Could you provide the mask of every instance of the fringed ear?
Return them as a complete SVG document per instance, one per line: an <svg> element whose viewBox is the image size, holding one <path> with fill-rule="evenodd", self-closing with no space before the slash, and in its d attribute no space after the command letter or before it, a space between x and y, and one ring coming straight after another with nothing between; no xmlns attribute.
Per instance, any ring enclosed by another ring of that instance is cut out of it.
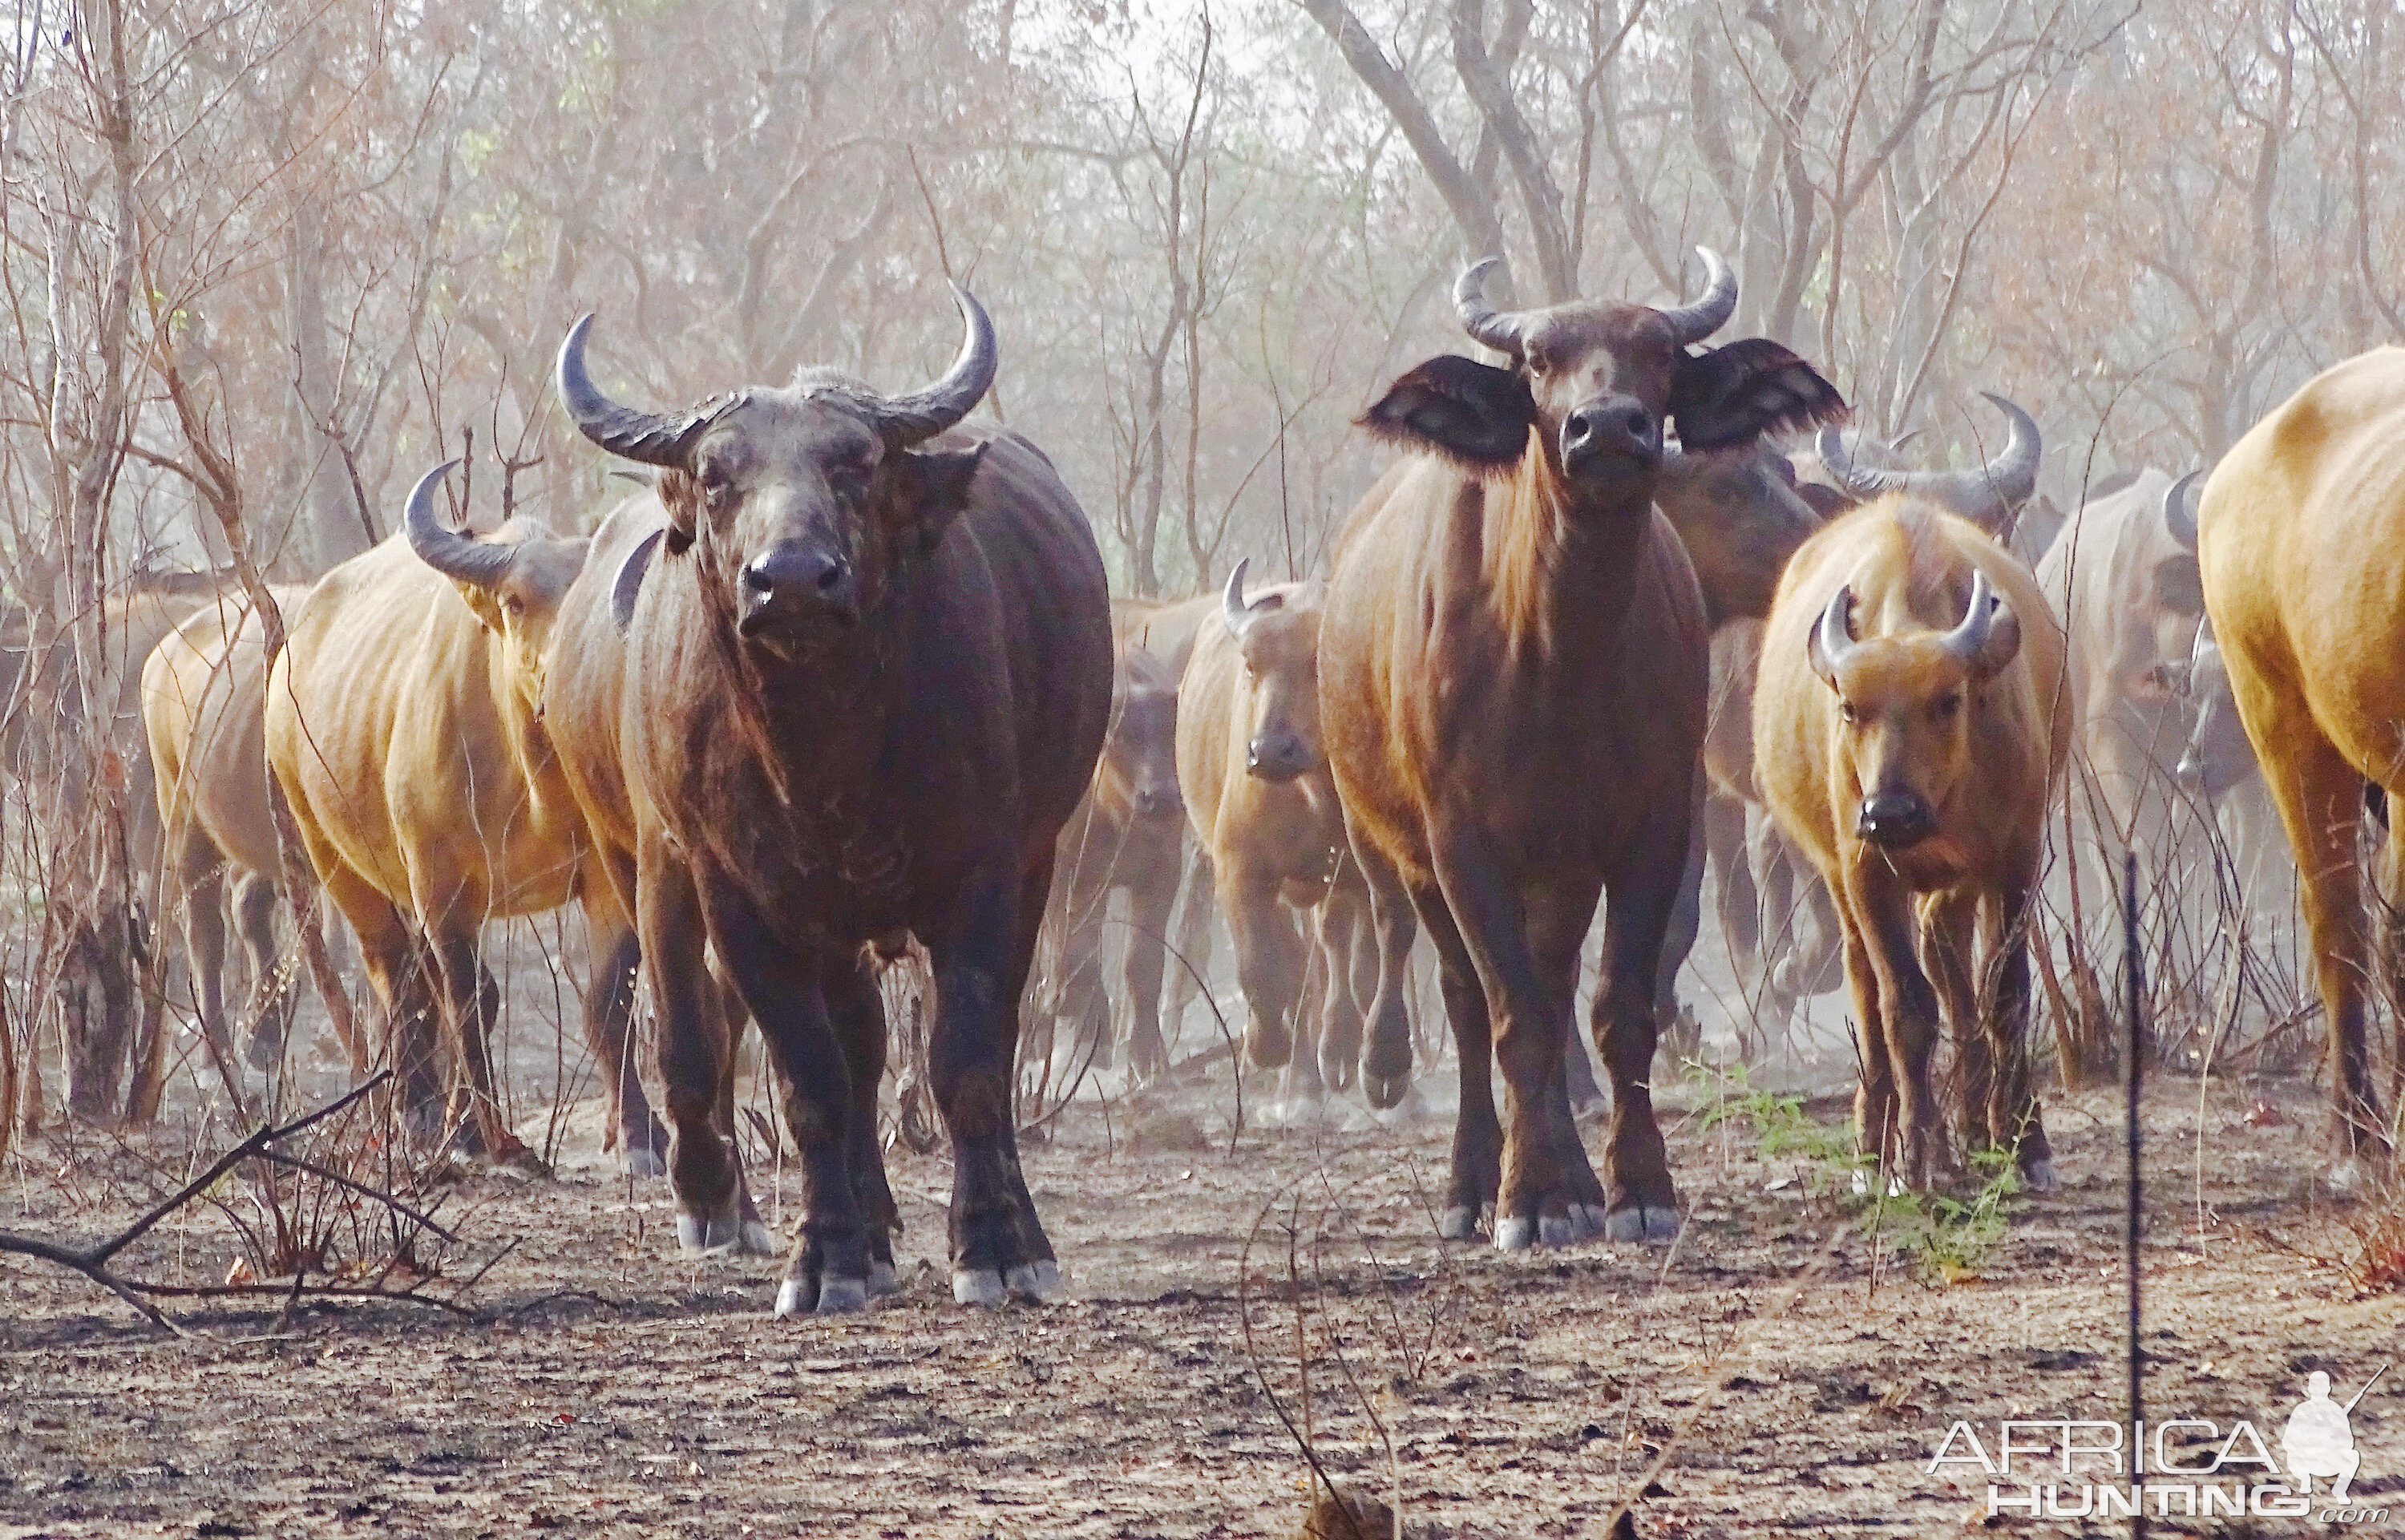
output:
<svg viewBox="0 0 2405 1540"><path fill-rule="evenodd" d="M1766 432L1800 430L1845 421L1850 411L1837 391L1807 361L1781 345L1759 338L1743 340L1682 358L1674 377L1669 407L1681 446L1690 452L1720 449L1749 442Z"/></svg>
<svg viewBox="0 0 2405 1540"><path fill-rule="evenodd" d="M968 506L972 484L989 445L981 442L966 450L912 450L888 459L893 487L887 502L889 526L901 534L915 536L917 554L932 555L940 544L952 521Z"/></svg>
<svg viewBox="0 0 2405 1540"><path fill-rule="evenodd" d="M655 493L668 514L668 523L665 537L668 551L674 556L688 551L696 541L701 515L702 497L697 478L682 469L670 469L660 472L654 487Z"/></svg>
<svg viewBox="0 0 2405 1540"><path fill-rule="evenodd" d="M1486 365L1466 358L1445 355L1428 360L1396 380L1385 395L1357 419L1357 425L1382 440L1407 449L1432 451L1478 474L1492 474L1518 464L1525 453L1537 411L1526 379L1515 372Z"/></svg>

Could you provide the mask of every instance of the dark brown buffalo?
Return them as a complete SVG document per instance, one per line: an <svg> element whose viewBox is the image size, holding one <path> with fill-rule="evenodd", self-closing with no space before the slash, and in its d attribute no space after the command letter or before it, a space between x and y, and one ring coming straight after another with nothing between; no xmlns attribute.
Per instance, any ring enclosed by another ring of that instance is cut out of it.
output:
<svg viewBox="0 0 2405 1540"><path fill-rule="evenodd" d="M593 384L584 360L589 317L570 331L557 360L560 397L588 439L662 471L654 494L613 514L561 616L545 699L554 732L614 883L637 904L642 955L658 1004L681 1241L703 1249L743 1240L741 1172L713 1117L726 1051L703 956L714 949L767 1042L803 1180L801 1231L778 1310L849 1310L892 1281L893 1203L875 1134L887 1029L866 954L916 936L930 953L938 999L929 1047L931 1085L956 1162L949 1236L955 1299L980 1303L1058 1291L1059 1270L1019 1166L1013 1112L1018 1018L1062 828L1090 783L1111 712L1112 639L1104 572L1086 518L1043 453L1017 433L960 425L992 383L997 350L984 311L961 292L968 340L949 374L921 392L891 398L823 368L668 417L615 404Z"/></svg>
<svg viewBox="0 0 2405 1540"><path fill-rule="evenodd" d="M1112 721L1089 793L1061 835L1053 900L1062 926L1061 1014L1072 1022L1076 1054L1102 1068L1114 1063L1109 999L1103 986L1104 930L1113 892L1125 892L1129 902L1118 983L1129 1019L1128 1050L1132 1072L1146 1080L1165 1068L1162 986L1172 915L1179 890L1186 827L1175 761L1177 681L1166 665L1121 633Z"/></svg>
<svg viewBox="0 0 2405 1540"><path fill-rule="evenodd" d="M1442 1233L1466 1237L1491 1202L1495 1243L1505 1250L1593 1236L1665 1239L1677 1229L1676 1198L1647 1083L1655 1045L1657 972L1686 869L1707 707L1708 608L1673 522L1654 510L1667 418L1689 454L1748 449L1765 430L1837 418L1842 400L1801 358L1764 339L1691 353L1735 311L1736 282L1717 258L1706 255L1713 279L1704 299L1671 310L1585 302L1524 314L1495 314L1480 297L1485 263L1464 275L1455 297L1469 333L1512 357L1510 369L1443 356L1410 371L1362 417L1365 428L1416 452L1352 515L1329 585L1321 636L1322 724L1354 853L1371 886L1382 970L1363 1073L1373 1101L1390 1106L1410 1066L1402 993L1414 911L1436 942L1460 1061L1461 1095ZM1596 1180L1572 1123L1563 1069L1580 951L1599 895L1609 893L1603 975L1593 1023L1613 1088L1606 1186ZM1490 1054L1500 1061L1510 1100L1499 1121L1490 1085Z"/></svg>

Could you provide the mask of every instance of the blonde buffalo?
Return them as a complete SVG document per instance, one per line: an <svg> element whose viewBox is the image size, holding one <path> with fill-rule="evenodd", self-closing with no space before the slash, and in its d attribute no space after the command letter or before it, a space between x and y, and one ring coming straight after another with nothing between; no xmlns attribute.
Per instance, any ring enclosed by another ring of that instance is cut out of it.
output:
<svg viewBox="0 0 2405 1540"><path fill-rule="evenodd" d="M2062 768L2072 716L2060 685L2064 642L2029 568L1977 526L1911 495L1882 499L1836 520L1795 554L1766 626L1753 711L1757 784L1783 831L1816 865L1836 898L1864 1069L1856 1113L1863 1144L1899 1180L1919 1185L1954 1168L1932 1074L1942 1010L1954 1027L1966 1137L1978 1146L2014 1146L2031 1186L2052 1186L2051 1157L2026 1068L2029 900L2044 850L2046 803ZM1983 989L1974 964L1994 975Z"/></svg>
<svg viewBox="0 0 2405 1540"><path fill-rule="evenodd" d="M2295 852L2328 1032L2340 1180L2352 1179L2358 1158L2388 1152L2395 1134L2376 1084L2366 1036L2371 961L2359 851L2366 781L2384 790L2393 810L2405 781L2405 349L2386 347L2355 358L2319 375L2248 431L2210 474L2198 516L2197 547L2203 599L2235 703Z"/></svg>

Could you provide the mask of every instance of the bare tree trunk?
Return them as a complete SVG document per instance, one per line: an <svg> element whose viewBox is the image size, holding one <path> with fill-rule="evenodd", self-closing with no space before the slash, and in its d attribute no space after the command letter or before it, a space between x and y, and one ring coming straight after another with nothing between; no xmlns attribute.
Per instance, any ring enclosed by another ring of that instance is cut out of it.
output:
<svg viewBox="0 0 2405 1540"><path fill-rule="evenodd" d="M66 512L64 581L81 739L73 745L70 818L53 896L73 896L59 963L57 1002L66 1032L69 1108L80 1117L112 1116L135 1014L133 886L126 838L128 776L114 742L121 675L110 655L105 606L110 505L129 427L127 346L138 237L134 189L137 167L119 0L99 0L84 13L94 26L94 118L110 161L103 216L106 236L105 277L82 363L92 372L90 415L73 430L53 417L53 470ZM63 346L59 377L65 382L75 374Z"/></svg>

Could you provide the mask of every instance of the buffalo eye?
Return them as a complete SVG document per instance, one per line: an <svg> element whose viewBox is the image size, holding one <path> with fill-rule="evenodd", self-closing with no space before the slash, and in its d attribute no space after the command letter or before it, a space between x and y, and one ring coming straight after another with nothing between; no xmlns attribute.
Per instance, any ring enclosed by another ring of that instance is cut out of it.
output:
<svg viewBox="0 0 2405 1540"><path fill-rule="evenodd" d="M1838 711L1841 720L1849 725L1855 724L1858 720L1858 712L1851 701L1841 699L1838 704Z"/></svg>
<svg viewBox="0 0 2405 1540"><path fill-rule="evenodd" d="M714 466L704 466L699 474L698 479L705 499L712 508L724 508L732 493L732 481L721 468Z"/></svg>
<svg viewBox="0 0 2405 1540"><path fill-rule="evenodd" d="M1941 722L1952 720L1962 706L1963 697L1960 691L1950 691L1938 697L1932 705L1932 717Z"/></svg>
<svg viewBox="0 0 2405 1540"><path fill-rule="evenodd" d="M505 615L513 620L522 618L526 608L524 601L514 595L503 596L501 607Z"/></svg>
<svg viewBox="0 0 2405 1540"><path fill-rule="evenodd" d="M1532 374L1541 374L1549 372L1552 367L1552 360L1541 346L1533 343L1525 345L1522 355L1524 363Z"/></svg>

